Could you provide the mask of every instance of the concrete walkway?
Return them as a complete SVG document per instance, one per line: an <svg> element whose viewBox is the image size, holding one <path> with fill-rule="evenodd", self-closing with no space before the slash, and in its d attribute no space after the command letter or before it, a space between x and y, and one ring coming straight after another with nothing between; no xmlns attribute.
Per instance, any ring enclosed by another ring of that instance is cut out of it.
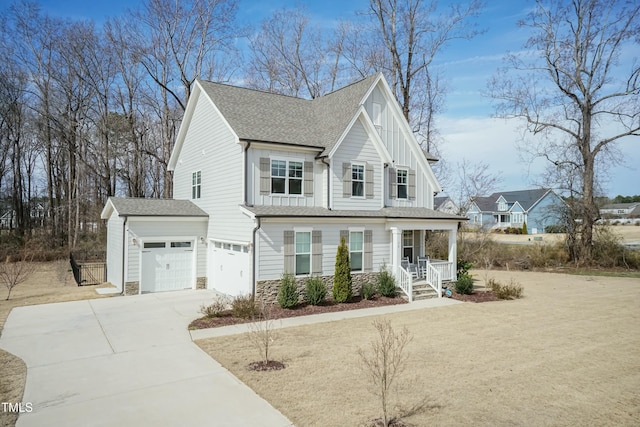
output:
<svg viewBox="0 0 640 427"><path fill-rule="evenodd" d="M17 427L42 426L265 426L283 427L293 425L284 416L196 346L192 341L187 326L190 321L199 316L198 309L203 302L210 302L214 294L210 291L180 291L125 297L119 297L14 308L7 319L0 341L0 347L22 358L27 366L27 377L23 403L31 402L34 411L20 414Z"/></svg>

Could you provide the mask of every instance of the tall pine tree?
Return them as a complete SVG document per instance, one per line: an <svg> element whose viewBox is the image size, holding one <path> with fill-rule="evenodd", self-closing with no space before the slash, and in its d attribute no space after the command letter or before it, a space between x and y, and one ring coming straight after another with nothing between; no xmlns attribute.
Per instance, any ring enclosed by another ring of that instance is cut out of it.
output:
<svg viewBox="0 0 640 427"><path fill-rule="evenodd" d="M334 301L339 302L346 302L350 300L352 296L352 282L349 255L349 250L344 237L341 237L340 245L338 247L336 258L334 281L332 293Z"/></svg>

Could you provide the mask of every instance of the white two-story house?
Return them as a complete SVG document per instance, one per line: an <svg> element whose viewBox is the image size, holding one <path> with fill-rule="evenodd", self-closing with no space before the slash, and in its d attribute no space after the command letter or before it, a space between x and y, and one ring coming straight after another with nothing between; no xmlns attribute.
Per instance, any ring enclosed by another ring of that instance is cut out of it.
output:
<svg viewBox="0 0 640 427"><path fill-rule="evenodd" d="M274 297L283 273L293 273L301 284L310 275L322 276L331 287L337 248L343 236L349 247L355 293L363 283L375 280L375 276L385 264L396 276L399 284L410 296L413 281L426 280L438 291L441 280L454 280L456 268L456 234L461 217L433 210L434 194L441 191L426 156L415 138L382 74L377 74L314 100L308 100L204 81L195 81L169 165L174 172L174 200L158 200L109 198L102 215L109 225L108 278L126 293L205 287L233 295L245 293ZM419 278L405 267L407 263L418 264L418 258L430 255L425 242L425 230L442 230L449 233L448 260L431 261L428 268L419 270Z"/></svg>

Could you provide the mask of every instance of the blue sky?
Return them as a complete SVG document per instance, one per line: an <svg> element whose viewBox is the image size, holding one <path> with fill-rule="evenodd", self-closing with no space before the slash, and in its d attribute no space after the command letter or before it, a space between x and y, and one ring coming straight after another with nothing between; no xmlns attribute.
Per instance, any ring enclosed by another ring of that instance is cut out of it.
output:
<svg viewBox="0 0 640 427"><path fill-rule="evenodd" d="M465 157L471 161L484 161L502 175L502 186L504 190L514 190L528 188L538 183L543 164L539 161L530 164L521 160L521 156L515 145L520 135L518 122L490 118L493 111L491 100L481 95L486 88L487 81L502 63L502 57L506 52L520 50L527 37L526 32L516 26L516 22L525 16L532 2L524 0L489 0L478 20L479 27L488 30L470 41L457 41L441 52L435 65L443 71L449 88L445 111L439 121L439 127L445 142L442 148L442 155L451 165ZM298 4L304 4L316 25L330 29L341 19L352 19L356 10L366 10L368 0L331 0L317 1L273 0L240 0L238 19L242 22L256 25L275 10L284 7L294 7ZM73 19L92 19L99 23L111 16L117 16L140 2L133 0L112 0L102 1L80 0L39 0L45 12ZM640 137L623 139L617 147L624 153L626 164L613 166L609 172L610 177L603 188L608 196L640 194ZM11 1L0 0L0 8L4 9ZM448 1L441 1L442 6Z"/></svg>

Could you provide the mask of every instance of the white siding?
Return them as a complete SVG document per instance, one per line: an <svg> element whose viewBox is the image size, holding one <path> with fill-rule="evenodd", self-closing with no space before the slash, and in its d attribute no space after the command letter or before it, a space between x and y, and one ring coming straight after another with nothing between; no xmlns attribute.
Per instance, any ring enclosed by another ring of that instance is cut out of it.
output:
<svg viewBox="0 0 640 427"><path fill-rule="evenodd" d="M192 200L197 205L209 214L208 237L212 238L250 242L253 222L239 211L239 206L244 202L243 151L241 145L237 144L234 136L207 98L201 94L197 102L174 173L174 199L191 199L191 181L193 172L200 170L202 174L201 198Z"/></svg>
<svg viewBox="0 0 640 427"><path fill-rule="evenodd" d="M115 211L113 211L107 223L107 281L111 283L121 290L122 290L123 247L123 218L119 217Z"/></svg>
<svg viewBox="0 0 640 427"><path fill-rule="evenodd" d="M424 172L416 156L425 156L419 148L410 146L414 144L412 135L407 134L400 121L405 118L397 115L393 108L389 106L380 88L376 86L364 104L366 110L373 121L373 102L381 104L381 138L397 167L407 167L416 171L416 197L414 201L389 199L388 186L384 188L385 206L414 207L424 207L433 209L433 200L436 183L431 181Z"/></svg>
<svg viewBox="0 0 640 427"><path fill-rule="evenodd" d="M323 201L323 168L327 168L322 164L316 162L314 153L257 148L250 148L248 155L249 173L248 180L250 184L248 191L248 199L250 204L272 206L300 206L309 207L322 206ZM273 194L263 195L260 192L260 158L264 158L297 161L308 162L312 162L313 166L313 196L297 195Z"/></svg>
<svg viewBox="0 0 640 427"><path fill-rule="evenodd" d="M128 248L127 265L127 281L140 281L140 257L142 244L139 241L195 241L194 249L197 253L196 266L196 277L207 277L207 248L206 244L200 242L199 237L205 236L206 230L206 220L199 221L153 220L146 219L142 220L130 218L127 224L127 244ZM137 241L136 244L132 244L135 237Z"/></svg>
<svg viewBox="0 0 640 427"><path fill-rule="evenodd" d="M367 133L362 123L358 120L354 124L350 131L336 151L332 159L332 195L333 209L340 210L344 209L349 210L353 209L360 210L376 210L383 207L382 197L383 191L383 164L373 142ZM373 180L374 189L373 193L374 197L370 199L365 198L344 197L343 188L343 163L350 163L352 162L368 164L373 166L374 182Z"/></svg>
<svg viewBox="0 0 640 427"><path fill-rule="evenodd" d="M284 245L283 238L285 230L293 230L297 228L309 228L322 231L323 265L322 275L334 275L336 254L340 239L340 230L347 230L354 227L372 230L373 256L373 272L377 272L383 263L390 264L390 232L386 230L383 223L362 224L362 221L345 219L344 223L323 223L316 221L305 223L288 224L263 222L262 226L258 233L259 270L257 274L257 280L272 280L280 278L283 272L284 256L283 249Z"/></svg>

